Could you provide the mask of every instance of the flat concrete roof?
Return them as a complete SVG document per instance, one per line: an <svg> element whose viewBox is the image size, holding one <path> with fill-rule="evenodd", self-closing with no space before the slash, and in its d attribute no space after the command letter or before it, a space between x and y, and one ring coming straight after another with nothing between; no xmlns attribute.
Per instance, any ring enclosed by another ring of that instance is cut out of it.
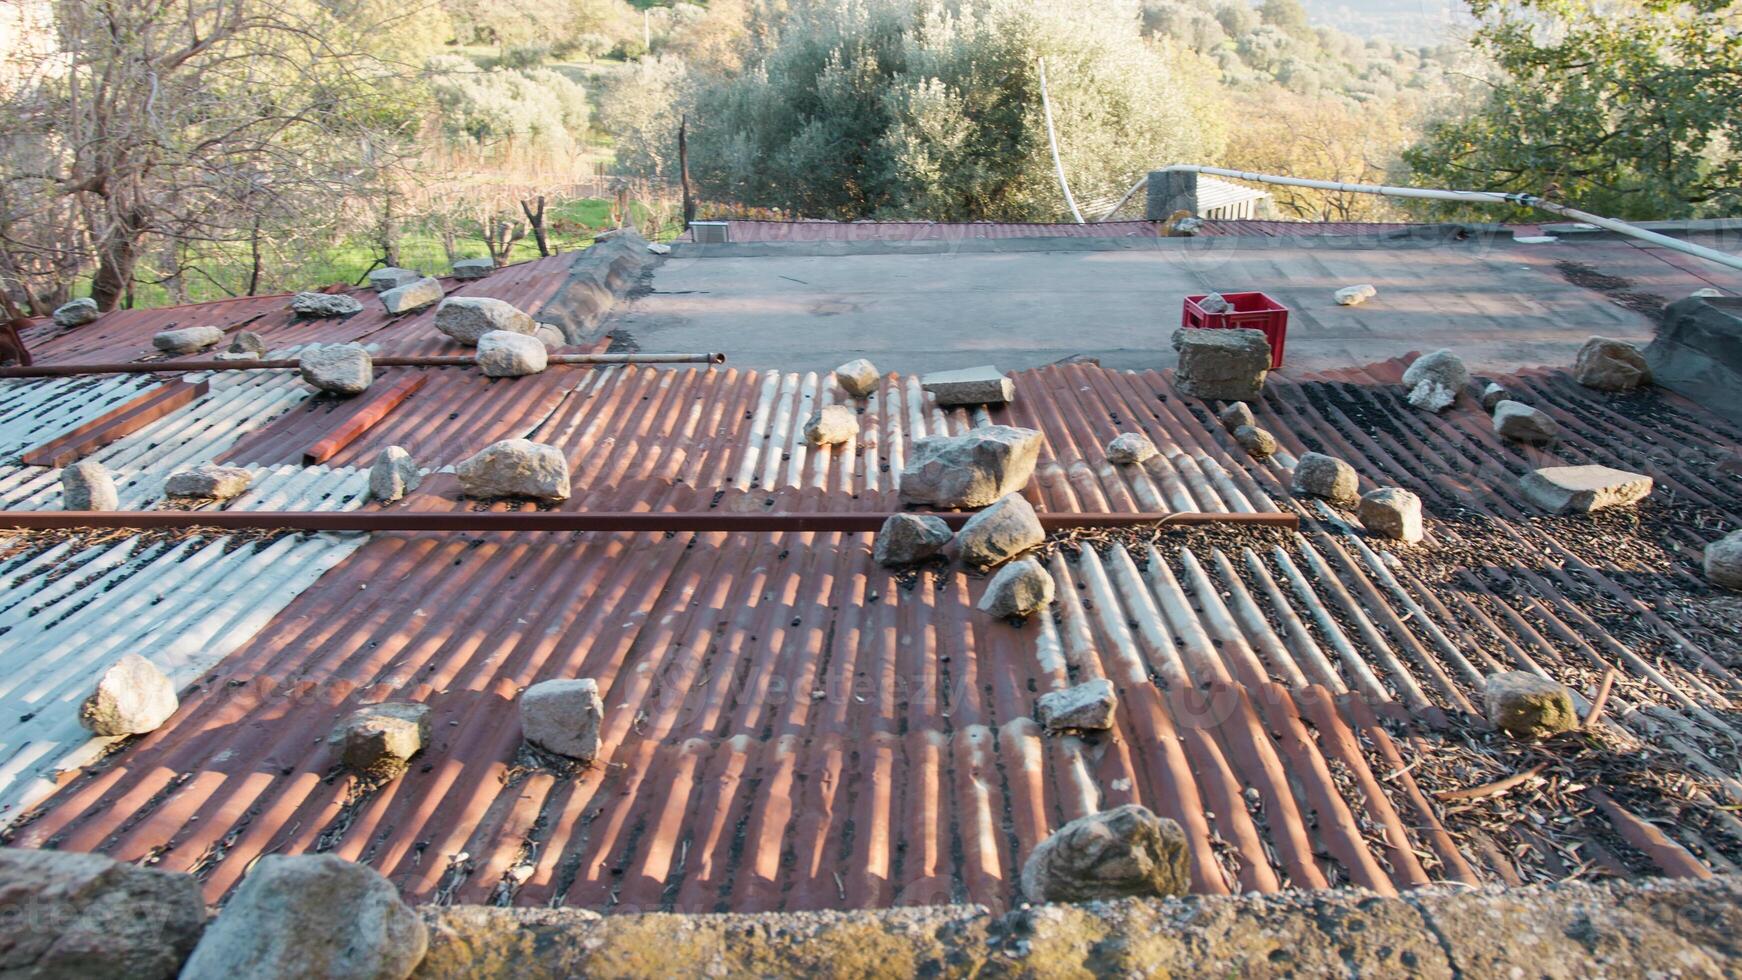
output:
<svg viewBox="0 0 1742 980"><path fill-rule="evenodd" d="M1578 346L1594 334L1641 342L1651 338L1655 309L1707 285L1742 292L1742 275L1671 252L1611 240L1519 245L1503 233L1459 240L1449 235L1339 238L1059 239L895 242L818 242L679 245L652 275L650 290L622 308L605 326L644 353L727 350L735 366L824 371L853 357L869 357L884 371L913 372L995 363L1006 371L1037 367L1075 355L1095 356L1108 368L1159 368L1173 365L1170 335L1178 327L1183 297L1210 291L1262 290L1291 309L1285 369L1306 372L1368 363L1420 350L1452 345L1478 371L1569 363ZM1335 305L1333 291L1356 283L1373 283L1379 295L1358 308Z"/></svg>

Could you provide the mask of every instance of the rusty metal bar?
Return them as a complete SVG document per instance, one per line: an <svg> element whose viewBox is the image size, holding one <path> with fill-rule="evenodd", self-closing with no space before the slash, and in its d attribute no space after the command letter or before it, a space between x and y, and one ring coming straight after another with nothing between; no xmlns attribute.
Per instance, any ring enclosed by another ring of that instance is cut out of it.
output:
<svg viewBox="0 0 1742 980"><path fill-rule="evenodd" d="M0 378L62 377L67 376L250 370L294 370L300 366L297 359L248 360L172 359L153 362L129 362L78 364L39 364L28 367L0 367ZM633 364L700 363L715 364L726 363L726 354L720 352L659 354L549 354L548 366L585 366ZM470 367L476 364L473 355L381 355L371 358L375 367Z"/></svg>
<svg viewBox="0 0 1742 980"><path fill-rule="evenodd" d="M875 532L892 514L885 512L853 513L786 513L752 514L700 512L641 512L483 511L417 512L399 510L331 512L171 511L119 512L61 511L0 511L0 529L69 529L94 528L178 529L197 528L321 531L533 531L556 532L596 531L675 532ZM1299 517L1291 513L1130 512L1126 513L1044 513L1037 516L1047 530L1124 527L1142 525L1174 526L1224 524L1298 529ZM933 513L937 517L957 529L975 514L963 512Z"/></svg>
<svg viewBox="0 0 1742 980"><path fill-rule="evenodd" d="M189 404L209 392L209 382L205 380L194 383L178 380L155 386L96 419L24 453L20 459L27 465L54 467L64 466L102 447L115 442Z"/></svg>
<svg viewBox="0 0 1742 980"><path fill-rule="evenodd" d="M389 413L426 384L429 378L428 374L416 374L399 379L393 384L377 388L346 406L350 410L346 418L332 429L330 433L306 449L303 455L303 465L316 465L325 462L382 420Z"/></svg>

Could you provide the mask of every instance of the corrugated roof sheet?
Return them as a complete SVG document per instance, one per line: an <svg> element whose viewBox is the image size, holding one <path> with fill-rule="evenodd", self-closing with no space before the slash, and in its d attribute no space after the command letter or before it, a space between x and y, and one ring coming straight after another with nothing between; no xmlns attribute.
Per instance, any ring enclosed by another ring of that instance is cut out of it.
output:
<svg viewBox="0 0 1742 980"><path fill-rule="evenodd" d="M1659 611L1594 609L1589 591L1623 583L1621 570L1579 567L1564 544L1554 567L1469 566L1439 582L1435 556L1502 548L1456 518L1473 505L1512 516L1445 470L1448 454L1479 453L1515 473L1522 455L1482 434L1487 420L1471 410L1433 418L1403 409L1393 364L1356 383L1277 379L1259 412L1286 450L1266 465L1244 459L1201 405L1169 397L1167 376L1071 365L1020 374L1010 420L1041 425L1049 446L1031 495L1047 508L1117 509L1182 492L1203 509L1281 499L1294 455L1321 446L1421 492L1436 516L1433 546L1389 560L1334 520L1298 537L1211 532L1059 549L1047 562L1061 595L1053 614L1016 629L973 611L984 580L954 572L893 573L870 562L870 534L374 536L191 691L172 724L85 772L17 831L22 843L97 851L201 874L212 899L227 893L258 854L326 850L375 865L415 900L576 904L607 909L802 909L945 900L1009 903L1022 857L1054 826L1104 806L1139 801L1183 823L1198 863L1193 888L1205 892L1358 884L1384 891L1429 881L1542 881L1585 872L1690 874L1742 860L1734 816L1637 785L1572 818L1528 791L1558 826L1550 837L1429 794L1503 775L1464 750L1480 733L1461 720L1490 669L1543 669L1589 697L1604 665L1622 670L1610 716L1653 738L1652 767L1711 778L1704 752L1725 737L1736 684L1714 654L1625 631L1629 618L1692 629ZM571 456L579 509L859 509L890 488L855 446L827 463L795 451L805 404L829 397L805 375L629 369L593 374L539 430ZM521 752L513 698L526 683L593 675L606 695L608 764L580 774L549 769ZM336 773L320 740L349 704L395 696L431 704L436 742L404 777L373 788ZM1043 736L1030 717L1038 693L1096 675L1113 678L1123 697L1116 732L1098 739ZM965 412L939 413L904 381L890 379L870 409L879 456L916 434L969 424ZM1171 442L1161 476L1105 472L1092 462L1104 437L1134 424ZM1651 394L1651 411L1733 445L1737 435L1668 396ZM1595 442L1575 417L1566 454L1612 460L1629 444ZM1575 398L1554 375L1514 381L1544 405ZM1578 411L1638 440L1649 433L1586 396ZM1562 526L1486 529L1554 548ZM455 507L437 474L405 506ZM1665 470L1668 486L1700 487L1692 461Z"/></svg>

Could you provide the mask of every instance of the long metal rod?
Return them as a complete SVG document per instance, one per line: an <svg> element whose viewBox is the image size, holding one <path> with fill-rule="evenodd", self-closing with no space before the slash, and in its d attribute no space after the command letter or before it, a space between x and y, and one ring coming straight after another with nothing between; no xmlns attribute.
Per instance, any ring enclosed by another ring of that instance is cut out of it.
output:
<svg viewBox="0 0 1742 980"><path fill-rule="evenodd" d="M181 359L150 362L125 362L78 364L39 364L28 367L0 367L0 378L51 377L108 374L142 374L250 370L295 370L301 363L296 359L248 360ZM724 352L669 354L550 354L546 362L550 366L582 366L636 364L696 363L718 364L727 361ZM372 364L377 367L468 367L476 365L475 357L468 355L383 355L372 357Z"/></svg>
<svg viewBox="0 0 1742 980"><path fill-rule="evenodd" d="M1186 172L1225 177L1253 182L1342 192L1381 195L1401 198L1512 205L1532 208L1588 224L1710 261L1734 269L1742 270L1742 257L1681 240L1622 221L1582 211L1527 193L1435 189L1325 181L1197 165L1166 166L1154 172ZM1137 181L1116 206L1099 220L1104 221L1111 217L1126 200L1148 181L1149 174Z"/></svg>
<svg viewBox="0 0 1742 980"><path fill-rule="evenodd" d="M481 511L417 512L398 510L335 512L172 511L0 511L0 529L50 530L96 528L169 529L202 528L319 531L543 531L735 532L764 531L875 532L892 515L888 512L751 514L696 512L643 512ZM1157 525L1233 524L1298 528L1299 518L1293 513L1132 513L1045 513L1038 515L1044 528L1051 530ZM955 529L973 517L973 513L931 513Z"/></svg>

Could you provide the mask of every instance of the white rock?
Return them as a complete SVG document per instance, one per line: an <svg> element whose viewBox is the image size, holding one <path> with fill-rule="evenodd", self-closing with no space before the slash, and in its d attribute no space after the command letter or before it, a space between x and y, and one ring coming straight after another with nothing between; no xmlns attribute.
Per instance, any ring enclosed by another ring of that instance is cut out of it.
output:
<svg viewBox="0 0 1742 980"><path fill-rule="evenodd" d="M1250 406L1242 401L1232 401L1219 412L1218 417L1226 430L1233 432L1244 426L1257 426L1255 416Z"/></svg>
<svg viewBox="0 0 1742 980"><path fill-rule="evenodd" d="M367 279L371 288L377 293L384 293L419 281L424 278L419 272L402 268L388 267L369 272Z"/></svg>
<svg viewBox="0 0 1742 980"><path fill-rule="evenodd" d="M216 346L224 339L223 331L215 326L200 326L163 331L153 335L152 344L157 350L175 354L184 354L193 353Z"/></svg>
<svg viewBox="0 0 1742 980"><path fill-rule="evenodd" d="M429 706L419 703L400 701L391 701L362 706L343 718L329 736L328 741L345 765L360 772L393 775L398 773L412 757L428 745L430 735Z"/></svg>
<svg viewBox="0 0 1742 980"><path fill-rule="evenodd" d="M1713 287L1705 287L1694 291L1690 294L1690 298L1718 298L1724 295L1722 291Z"/></svg>
<svg viewBox="0 0 1742 980"><path fill-rule="evenodd" d="M1371 491L1361 496L1357 514L1369 533L1410 543L1420 542L1424 536L1422 505L1418 495L1400 488L1386 487Z"/></svg>
<svg viewBox="0 0 1742 980"><path fill-rule="evenodd" d="M1481 401L1484 411L1493 412L1495 408L1501 401L1516 400L1508 389L1497 383L1489 383L1485 388L1482 394Z"/></svg>
<svg viewBox="0 0 1742 980"><path fill-rule="evenodd" d="M1520 484L1523 494L1530 502L1552 514L1583 513L1605 508L1632 505L1648 496L1653 488L1653 479L1646 475L1595 465L1542 467L1525 475Z"/></svg>
<svg viewBox="0 0 1742 980"><path fill-rule="evenodd" d="M361 393L371 385L373 378L372 357L360 343L339 343L306 348L299 357L299 371L304 380L315 387L330 393L349 396Z"/></svg>
<svg viewBox="0 0 1742 980"><path fill-rule="evenodd" d="M900 480L900 495L903 502L947 508L971 508L985 506L1025 487L1034 473L1043 436L1036 430L999 425L978 427L958 436L933 436L915 440Z"/></svg>
<svg viewBox="0 0 1742 980"><path fill-rule="evenodd" d="M1350 306L1359 305L1377 295L1377 288L1371 284L1360 284L1341 288L1334 293L1334 299L1339 305Z"/></svg>
<svg viewBox="0 0 1742 980"><path fill-rule="evenodd" d="M1706 577L1712 584L1728 589L1742 591L1742 530L1737 530L1708 545L1705 550L1703 565Z"/></svg>
<svg viewBox="0 0 1742 980"><path fill-rule="evenodd" d="M1015 391L1014 382L993 366L988 365L963 369L928 373L921 378L922 389L933 394L936 403L942 407L1008 403L1014 400Z"/></svg>
<svg viewBox="0 0 1742 980"><path fill-rule="evenodd" d="M65 467L61 473L64 509L75 511L113 511L119 509L118 491L110 473L102 464L94 460L83 460Z"/></svg>
<svg viewBox="0 0 1742 980"><path fill-rule="evenodd" d="M1339 459L1315 452L1307 452L1298 458L1292 477L1292 491L1297 495L1323 498L1344 507L1353 507L1358 499L1358 475L1351 465Z"/></svg>
<svg viewBox="0 0 1742 980"><path fill-rule="evenodd" d="M544 343L535 336L504 330L494 330L484 334L477 339L476 361L482 373L489 377L518 377L541 373L548 365L548 352Z"/></svg>
<svg viewBox="0 0 1742 980"><path fill-rule="evenodd" d="M268 855L258 858L222 912L206 930L180 977L186 980L405 980L423 959L428 949L428 929L417 913L402 901L393 885L372 869L330 854Z"/></svg>
<svg viewBox="0 0 1742 980"><path fill-rule="evenodd" d="M567 341L563 334L555 327L548 324L541 323L537 325L534 336L544 344L547 350L565 346Z"/></svg>
<svg viewBox="0 0 1742 980"><path fill-rule="evenodd" d="M812 414L803 427L803 434L807 443L815 447L820 447L845 444L857 435L859 428L858 417L852 409L843 405L828 405Z"/></svg>
<svg viewBox="0 0 1742 980"><path fill-rule="evenodd" d="M876 393L881 381L881 376L871 361L861 358L843 364L834 370L835 378L841 389L854 398L866 398Z"/></svg>
<svg viewBox="0 0 1742 980"><path fill-rule="evenodd" d="M95 301L89 298L77 298L55 309L52 313L52 320L58 327L75 327L85 325L99 318L101 313Z"/></svg>
<svg viewBox="0 0 1742 980"><path fill-rule="evenodd" d="M144 734L154 731L165 723L180 706L174 684L151 661L132 653L126 653L101 676L94 691L81 705L79 719L82 726L96 735L110 737Z"/></svg>
<svg viewBox="0 0 1742 980"><path fill-rule="evenodd" d="M451 297L442 301L435 314L435 328L463 345L475 346L485 334L495 331L506 331L530 336L536 334L538 326L529 315L505 301L486 297Z"/></svg>
<svg viewBox="0 0 1742 980"><path fill-rule="evenodd" d="M1418 357L1403 374L1403 386L1409 390L1408 401L1415 407L1434 412L1438 412L1451 405L1471 377L1462 359L1446 348Z"/></svg>
<svg viewBox="0 0 1742 980"><path fill-rule="evenodd" d="M1210 293L1196 303L1203 312L1210 314L1219 314L1229 312L1234 308L1220 293Z"/></svg>
<svg viewBox="0 0 1742 980"><path fill-rule="evenodd" d="M199 939L207 918L198 880L192 875L145 868L96 854L20 847L0 848L0 895L8 912L5 933L0 939L0 975L12 980L95 978L127 978L135 980L172 980Z"/></svg>
<svg viewBox="0 0 1742 980"><path fill-rule="evenodd" d="M965 522L956 537L958 556L967 565L983 568L994 567L1044 543L1045 532L1031 504L1018 493L1010 493Z"/></svg>
<svg viewBox="0 0 1742 980"><path fill-rule="evenodd" d="M1205 400L1255 401L1260 398L1271 365L1272 353L1268 339L1261 330L1242 328L1231 329L1184 328L1174 331L1171 342L1178 355L1173 381L1180 394Z"/></svg>
<svg viewBox="0 0 1742 980"><path fill-rule="evenodd" d="M978 605L980 610L995 618L1026 618L1047 608L1055 597L1055 585L1051 577L1040 563L1031 558L1024 558L1005 565L991 579Z"/></svg>
<svg viewBox="0 0 1742 980"><path fill-rule="evenodd" d="M1085 683L1047 693L1038 698L1037 705L1040 723L1047 731L1093 731L1108 730L1113 727L1118 700L1113 684L1105 678L1096 678Z"/></svg>
<svg viewBox="0 0 1742 980"><path fill-rule="evenodd" d="M556 447L521 439L499 441L458 464L456 471L463 495L476 498L522 497L555 501L567 499L570 494L570 477L566 459Z"/></svg>
<svg viewBox="0 0 1742 980"><path fill-rule="evenodd" d="M263 337L254 331L242 330L233 335L227 348L227 352L238 353L248 353L263 357L267 353L268 349Z"/></svg>
<svg viewBox="0 0 1742 980"><path fill-rule="evenodd" d="M234 498L246 490L252 479L252 472L244 468L206 464L197 467L172 473L165 481L164 492L166 496L223 500Z"/></svg>
<svg viewBox="0 0 1742 980"><path fill-rule="evenodd" d="M382 450L370 470L369 485L371 499L384 503L397 501L416 489L421 480L421 473L415 462L406 450L398 446L389 446Z"/></svg>
<svg viewBox="0 0 1742 980"><path fill-rule="evenodd" d="M928 515L894 514L886 520L876 537L874 548L874 558L879 564L889 567L909 565L931 558L941 552L954 536L948 525L940 518Z"/></svg>
<svg viewBox="0 0 1742 980"><path fill-rule="evenodd" d="M523 735L527 742L544 751L585 762L592 762L599 754L603 707L596 681L590 678L548 680L531 685L519 696L519 708Z"/></svg>
<svg viewBox="0 0 1742 980"><path fill-rule="evenodd" d="M1242 425L1234 431L1233 435L1237 443L1254 459L1267 460L1278 451L1279 445L1274 436L1265 429L1254 425Z"/></svg>
<svg viewBox="0 0 1742 980"><path fill-rule="evenodd" d="M1559 435L1559 425L1553 418L1541 411L1519 402L1508 400L1500 400L1495 407L1492 421L1495 432L1504 438L1532 444L1543 444L1551 441Z"/></svg>
<svg viewBox="0 0 1742 980"><path fill-rule="evenodd" d="M1127 432L1119 435L1109 442L1105 449L1105 456L1108 461L1117 465L1133 465L1140 464L1158 455L1158 451L1150 439L1141 433Z"/></svg>
<svg viewBox="0 0 1742 980"><path fill-rule="evenodd" d="M316 292L299 292L293 296L290 302L290 308L296 315L312 318L325 318L349 316L361 312L363 307L359 301L347 294L331 294Z"/></svg>
<svg viewBox="0 0 1742 980"><path fill-rule="evenodd" d="M433 278L422 278L410 283L380 293L379 297L388 314L399 315L423 309L442 301L444 293L440 282Z"/></svg>

